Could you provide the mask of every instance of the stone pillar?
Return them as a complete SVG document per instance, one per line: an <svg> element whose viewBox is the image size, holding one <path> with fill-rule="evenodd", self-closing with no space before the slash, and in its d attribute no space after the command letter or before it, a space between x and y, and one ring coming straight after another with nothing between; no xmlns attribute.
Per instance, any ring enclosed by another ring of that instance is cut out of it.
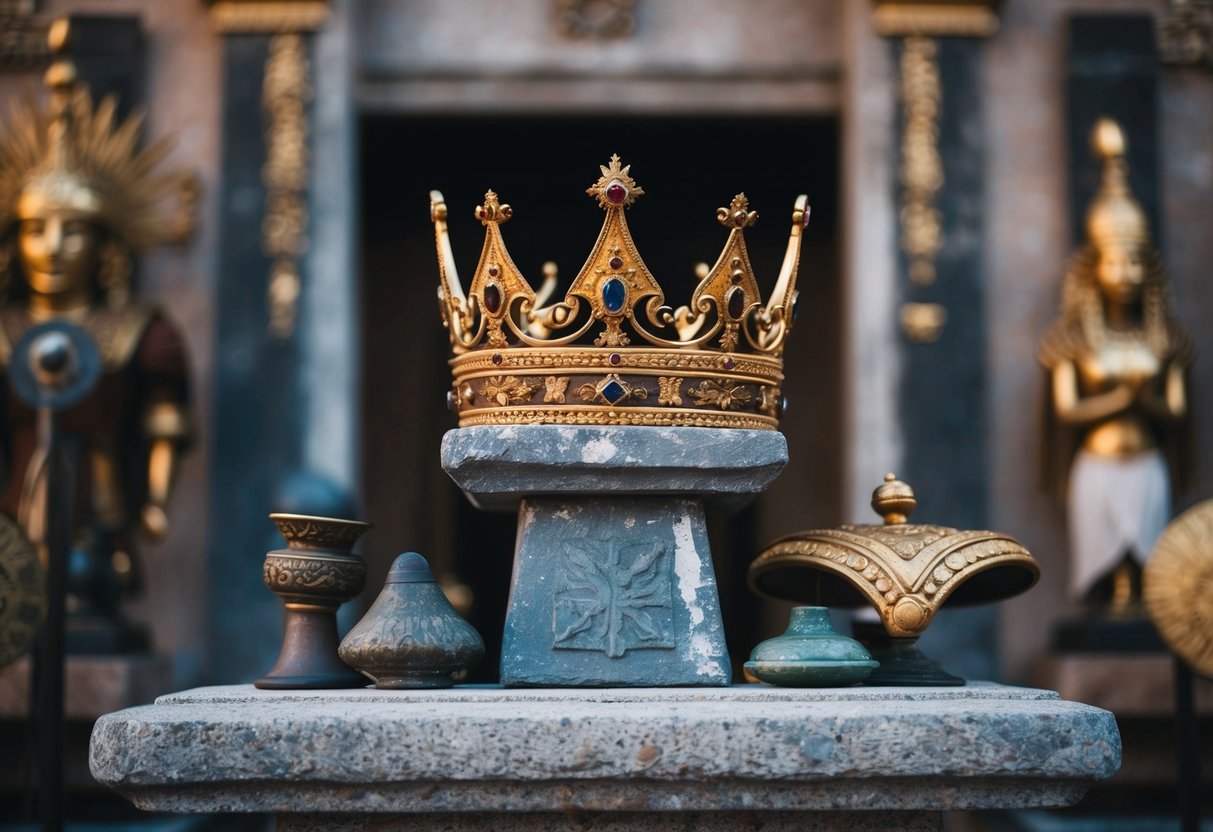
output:
<svg viewBox="0 0 1213 832"><path fill-rule="evenodd" d="M613 686L728 685L731 677L705 521L705 505L716 511L735 510L768 487L787 461L786 441L778 431L703 428L519 426L468 427L447 432L442 445L442 466L477 507L493 510L518 510L519 520L513 575L502 650L501 681L505 686Z"/></svg>
<svg viewBox="0 0 1213 832"><path fill-rule="evenodd" d="M281 542L267 516L282 478L308 467L308 431L313 418L312 393L324 382L312 373L314 315L309 266L313 152L315 32L327 22L328 3L306 0L263 3L228 0L211 4L214 26L224 35L223 149L215 303L217 310L209 555L211 576L210 677L222 680L249 679L271 666L281 641L281 605L263 588L258 561ZM339 322L347 306L335 301ZM337 435L333 447L344 445Z"/></svg>
<svg viewBox="0 0 1213 832"><path fill-rule="evenodd" d="M876 3L873 26L891 40L889 47L897 74L899 112L892 125L899 153L896 182L898 251L897 282L899 336L895 358L900 367L896 405L903 456L889 465L923 495L915 519L963 528L985 529L988 487L985 364L986 324L983 286L984 180L982 97L981 92L983 41L998 28L991 2L974 1L916 10L911 4ZM954 673L973 680L997 677L997 610L989 607L961 611L945 610L923 640L923 648Z"/></svg>

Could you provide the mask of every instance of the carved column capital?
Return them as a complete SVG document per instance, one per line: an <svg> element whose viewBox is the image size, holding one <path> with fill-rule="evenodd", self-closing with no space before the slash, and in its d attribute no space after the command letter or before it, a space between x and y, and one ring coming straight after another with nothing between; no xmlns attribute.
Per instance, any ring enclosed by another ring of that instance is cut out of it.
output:
<svg viewBox="0 0 1213 832"><path fill-rule="evenodd" d="M323 27L330 11L328 0L207 0L216 30L224 35L314 32Z"/></svg>
<svg viewBox="0 0 1213 832"><path fill-rule="evenodd" d="M873 24L879 35L891 37L987 37L995 33L998 27L998 10L1001 0L873 0Z"/></svg>

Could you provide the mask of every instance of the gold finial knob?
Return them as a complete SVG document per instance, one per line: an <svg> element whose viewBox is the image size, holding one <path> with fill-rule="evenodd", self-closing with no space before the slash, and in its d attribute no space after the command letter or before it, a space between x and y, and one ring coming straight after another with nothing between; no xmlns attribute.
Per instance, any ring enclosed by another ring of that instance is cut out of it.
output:
<svg viewBox="0 0 1213 832"><path fill-rule="evenodd" d="M1126 143L1122 129L1116 121L1107 117L1101 117L1094 126L1091 139L1094 152L1100 159L1109 159L1126 156Z"/></svg>
<svg viewBox="0 0 1213 832"><path fill-rule="evenodd" d="M52 22L48 30L48 47L53 54L60 55L65 53L70 43L72 32L69 17L59 17Z"/></svg>
<svg viewBox="0 0 1213 832"><path fill-rule="evenodd" d="M893 473L887 473L884 478L884 483L874 490L870 506L884 519L885 525L905 524L916 506L916 499L912 488L908 484L897 479Z"/></svg>

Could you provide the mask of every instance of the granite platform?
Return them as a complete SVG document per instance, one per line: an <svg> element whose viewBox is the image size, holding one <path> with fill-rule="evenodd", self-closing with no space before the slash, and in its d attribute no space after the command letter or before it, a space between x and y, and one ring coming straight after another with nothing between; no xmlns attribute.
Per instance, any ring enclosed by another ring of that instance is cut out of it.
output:
<svg viewBox="0 0 1213 832"><path fill-rule="evenodd" d="M1052 692L979 683L959 688L861 688L794 690L755 685L684 689L508 689L471 686L445 691L261 691L246 685L204 688L161 697L153 704L102 716L94 729L89 761L93 775L144 809L181 813L275 812L284 830L677 829L787 828L936 829L946 809L1061 807L1078 802L1091 784L1114 774L1120 763L1120 739L1112 713L1061 699Z"/></svg>

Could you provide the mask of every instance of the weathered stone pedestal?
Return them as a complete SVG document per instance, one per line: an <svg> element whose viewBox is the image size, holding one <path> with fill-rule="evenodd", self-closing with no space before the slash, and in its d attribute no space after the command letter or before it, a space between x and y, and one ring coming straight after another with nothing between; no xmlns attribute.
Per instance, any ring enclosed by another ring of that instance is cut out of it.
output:
<svg viewBox="0 0 1213 832"><path fill-rule="evenodd" d="M264 691L242 686L197 689L100 718L94 729L90 760L93 775L145 809L185 813L276 812L280 830L390 831L415 830L776 830L938 830L943 810L1066 806L1077 802L1093 782L1112 776L1120 763L1120 740L1112 714L1037 690L973 683L966 687L796 690L753 685L722 688L513 690L467 687L444 691Z"/></svg>
<svg viewBox="0 0 1213 832"><path fill-rule="evenodd" d="M786 441L777 431L649 427L571 427L538 425L473 427L448 431L442 443L442 466L478 508L519 512L518 537L501 661L501 682L507 686L661 686L728 685L731 676L705 522L705 505L715 510L736 510L768 487L787 461Z"/></svg>

